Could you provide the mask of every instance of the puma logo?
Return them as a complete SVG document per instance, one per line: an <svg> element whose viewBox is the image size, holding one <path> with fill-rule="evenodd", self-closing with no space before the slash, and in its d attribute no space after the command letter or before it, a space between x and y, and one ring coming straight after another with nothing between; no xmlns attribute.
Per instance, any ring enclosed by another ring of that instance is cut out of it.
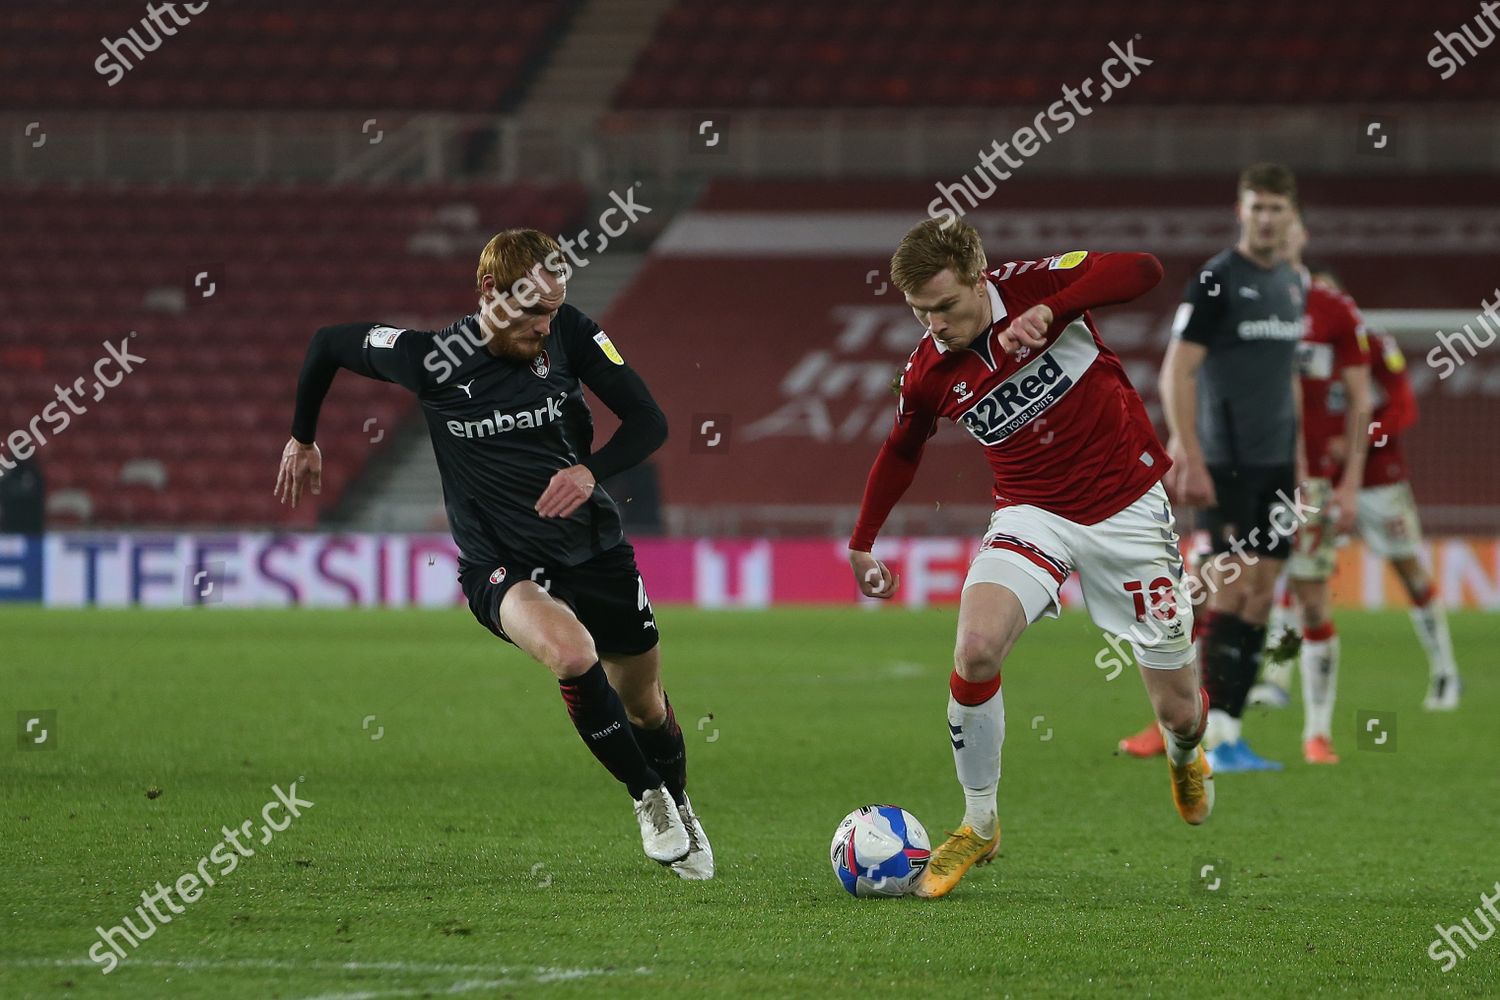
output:
<svg viewBox="0 0 1500 1000"><path fill-rule="evenodd" d="M460 383L456 384L456 387L464 391L468 398L472 399L472 386L475 380L471 379L468 383Z"/></svg>

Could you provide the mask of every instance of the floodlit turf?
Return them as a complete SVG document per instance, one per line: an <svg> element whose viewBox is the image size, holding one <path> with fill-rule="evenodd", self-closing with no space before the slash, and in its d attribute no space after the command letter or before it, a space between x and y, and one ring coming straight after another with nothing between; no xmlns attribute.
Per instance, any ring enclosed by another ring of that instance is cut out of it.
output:
<svg viewBox="0 0 1500 1000"><path fill-rule="evenodd" d="M1114 741L1146 721L1144 693L1130 671L1109 682L1092 662L1100 641L1081 613L1032 629L1008 665L1002 856L941 902L852 900L829 871L828 842L842 815L864 802L898 802L940 836L962 811L943 720L952 611L713 613L661 609L668 686L689 741L691 789L720 859L716 882L686 885L643 857L627 800L577 741L550 677L457 612L1 612L0 689L7 728L20 710L55 710L55 749L22 751L9 733L0 770L0 996L824 996L899 992L905 996L1495 996L1500 993L1500 934L1445 974L1427 954L1436 923L1458 924L1500 880L1500 683L1494 673L1495 617L1455 614L1452 626L1469 685L1460 714L1436 717L1420 710L1426 666L1404 614L1340 615L1344 661L1335 740L1345 762L1329 770L1299 763L1300 709L1252 716L1246 731L1258 751L1290 762L1286 774L1223 776L1210 824L1188 829L1172 809L1165 765L1113 756ZM312 807L104 976L87 955L97 925L117 924L152 886L194 870L202 856L293 781ZM1363 708L1394 727L1394 751L1358 749L1354 714Z"/></svg>

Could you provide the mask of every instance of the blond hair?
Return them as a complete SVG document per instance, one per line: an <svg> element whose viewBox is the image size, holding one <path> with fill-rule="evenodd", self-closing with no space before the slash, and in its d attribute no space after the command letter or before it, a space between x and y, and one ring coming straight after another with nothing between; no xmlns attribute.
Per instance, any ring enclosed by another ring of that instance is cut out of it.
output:
<svg viewBox="0 0 1500 1000"><path fill-rule="evenodd" d="M901 240L891 258L890 275L892 282L904 293L911 294L945 269L951 269L961 285L972 286L978 283L987 267L987 261L979 235L972 226L960 220L952 220L945 227L936 220L929 219L912 228Z"/></svg>
<svg viewBox="0 0 1500 1000"><path fill-rule="evenodd" d="M540 265L550 271L561 272L562 249L552 237L536 229L514 228L499 232L487 243L480 255L476 272L476 288L481 288L486 275L492 276L498 291L511 290L535 268Z"/></svg>

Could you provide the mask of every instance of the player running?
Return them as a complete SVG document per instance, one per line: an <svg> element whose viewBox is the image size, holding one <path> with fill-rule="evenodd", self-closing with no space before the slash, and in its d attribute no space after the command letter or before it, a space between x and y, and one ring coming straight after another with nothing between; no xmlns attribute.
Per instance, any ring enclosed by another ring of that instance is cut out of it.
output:
<svg viewBox="0 0 1500 1000"><path fill-rule="evenodd" d="M1293 497L1299 480L1295 357L1303 323L1303 295L1300 277L1281 257L1296 206L1295 178L1287 168L1271 163L1249 166L1239 178L1237 212L1241 231L1236 245L1209 260L1190 282L1173 324L1173 338L1163 363L1160 384L1173 468L1168 481L1175 499L1200 508L1216 554L1203 568L1210 595L1201 621L1202 667L1212 704L1208 740L1215 772L1279 770L1282 764L1259 757L1241 737L1241 720L1248 693L1257 679L1277 577L1289 552L1288 537L1304 506ZM1152 725L1119 743L1123 752L1142 757L1164 752L1159 731Z"/></svg>
<svg viewBox="0 0 1500 1000"><path fill-rule="evenodd" d="M431 433L452 534L460 549L459 580L473 614L483 626L551 669L576 729L592 753L632 795L645 854L685 879L706 880L715 874L712 850L687 795L684 739L659 680L658 627L614 500L597 483L642 461L666 440L666 420L650 393L597 324L564 301L569 271L556 241L535 229L511 229L497 234L481 252L476 276L480 310L437 332L358 323L322 328L312 340L298 385L292 437L284 448L275 493L294 507L305 488L319 494L322 458L314 439L319 410L338 368L401 385L417 394ZM621 420L609 442L592 452L593 420L581 392L586 384Z"/></svg>
<svg viewBox="0 0 1500 1000"><path fill-rule="evenodd" d="M962 589L947 717L956 769L967 802L963 822L933 853L916 893L933 899L951 891L971 866L993 860L1001 842L996 800L1005 723L1000 667L1024 629L1043 616L1058 616L1060 587L1071 572L1078 571L1092 619L1108 633L1130 635L1148 694L1167 738L1173 794L1178 811L1192 825L1208 819L1214 800L1212 772L1200 747L1207 711L1190 641L1192 607L1174 600L1182 566L1171 509L1160 481L1170 464L1117 357L1104 345L1088 310L1137 298L1160 282L1162 267L1151 254L1076 252L1010 264L989 273L979 235L966 223L926 221L906 233L891 259L891 279L927 330L901 375L896 420L871 469L849 548L852 567L864 595L889 599L900 582L871 552L877 533L915 476L926 443L942 417L962 424L983 446L995 477L993 517Z"/></svg>
<svg viewBox="0 0 1500 1000"><path fill-rule="evenodd" d="M1370 426L1369 452L1357 504L1357 531L1371 549L1388 562L1397 574L1412 603L1410 614L1416 634L1429 661L1429 685L1423 708L1432 711L1451 711L1458 707L1462 687L1444 606L1421 559L1422 533L1400 437L1416 422L1419 407L1406 370L1406 361L1394 337L1375 333L1371 338L1370 362L1373 378L1374 418ZM1273 659L1269 649L1264 680L1252 692L1251 702L1281 708L1287 704L1292 660L1298 645L1294 642L1282 644L1289 652Z"/></svg>

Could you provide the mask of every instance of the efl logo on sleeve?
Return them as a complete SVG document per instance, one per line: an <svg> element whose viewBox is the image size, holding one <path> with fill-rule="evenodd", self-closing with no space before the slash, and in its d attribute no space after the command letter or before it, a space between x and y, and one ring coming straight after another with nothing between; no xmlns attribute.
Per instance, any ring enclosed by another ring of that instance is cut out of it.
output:
<svg viewBox="0 0 1500 1000"><path fill-rule="evenodd" d="M594 335L593 339L598 344L605 355L616 365L622 366L626 363L605 332L601 331Z"/></svg>
<svg viewBox="0 0 1500 1000"><path fill-rule="evenodd" d="M1078 250L1066 253L1053 260L1049 267L1051 269L1072 269L1079 265L1087 256L1087 251Z"/></svg>
<svg viewBox="0 0 1500 1000"><path fill-rule="evenodd" d="M373 348L393 348L403 330L384 326L376 326L369 331L366 343Z"/></svg>

